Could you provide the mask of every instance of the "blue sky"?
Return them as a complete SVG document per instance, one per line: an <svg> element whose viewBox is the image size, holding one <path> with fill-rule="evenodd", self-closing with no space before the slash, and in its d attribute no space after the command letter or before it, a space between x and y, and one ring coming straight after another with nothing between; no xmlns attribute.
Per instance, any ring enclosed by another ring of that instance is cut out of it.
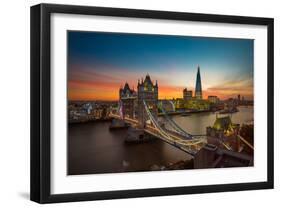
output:
<svg viewBox="0 0 281 207"><path fill-rule="evenodd" d="M206 91L205 95L217 95L223 98L233 96L239 92L246 97L251 98L253 95L253 54L254 41L246 39L233 39L178 36L116 33L94 32L86 32L68 31L68 49L69 81L75 84L69 84L70 88L70 93L78 95L80 89L80 94L87 94L87 97L95 99L95 93L99 95L98 87L105 92L109 85L113 87L118 86L117 90L127 80L131 86L136 86L137 80L149 73L153 80L158 80L159 87L163 86L163 94L166 93L165 97L179 96L183 87L187 87L194 91L196 72L196 67L200 64L203 92ZM106 88L102 88L102 83L107 84Z"/></svg>

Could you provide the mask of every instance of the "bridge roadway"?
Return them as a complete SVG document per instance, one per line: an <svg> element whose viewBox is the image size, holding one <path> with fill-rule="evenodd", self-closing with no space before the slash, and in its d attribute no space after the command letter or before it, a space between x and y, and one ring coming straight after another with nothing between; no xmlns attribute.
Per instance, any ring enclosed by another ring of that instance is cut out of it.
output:
<svg viewBox="0 0 281 207"><path fill-rule="evenodd" d="M201 136L196 137L193 139L187 139L183 136L173 131L172 131L165 129L165 134L168 136L162 136L160 130L153 126L154 125L147 124L144 130L147 133L164 141L169 144L174 146L189 154L193 156L202 148L207 141L206 138L202 138ZM127 123L131 124L133 127L137 127L138 121L138 120L125 117L123 120ZM111 113L109 116L113 118L120 119L122 118L119 115Z"/></svg>

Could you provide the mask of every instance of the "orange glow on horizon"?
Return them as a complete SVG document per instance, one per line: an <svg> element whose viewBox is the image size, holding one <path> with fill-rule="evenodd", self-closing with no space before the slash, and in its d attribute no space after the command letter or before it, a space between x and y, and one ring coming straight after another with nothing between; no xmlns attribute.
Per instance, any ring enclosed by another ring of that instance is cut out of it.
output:
<svg viewBox="0 0 281 207"><path fill-rule="evenodd" d="M92 100L107 101L117 101L119 98L119 93L120 85L117 83L94 82L96 83L91 82L69 81L68 86L68 99L74 101ZM222 100L229 98L236 98L238 94L246 98L251 99L253 98L253 92L252 88L248 88L239 91L235 90L225 90L227 91L221 90L203 90L203 99L207 99L209 95L218 96ZM159 87L159 93L158 95L159 99L172 99L183 98L183 91L184 87L163 85L164 86ZM194 90L192 90L194 95Z"/></svg>

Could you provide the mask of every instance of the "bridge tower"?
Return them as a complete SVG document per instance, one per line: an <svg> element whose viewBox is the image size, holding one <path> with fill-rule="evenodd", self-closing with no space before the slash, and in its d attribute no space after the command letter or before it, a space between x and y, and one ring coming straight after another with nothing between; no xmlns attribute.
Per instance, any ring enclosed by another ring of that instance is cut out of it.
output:
<svg viewBox="0 0 281 207"><path fill-rule="evenodd" d="M158 88L157 79L155 84L153 84L149 75L150 74L147 74L144 81L143 82L143 78L140 83L138 80L138 111L137 109L139 127L144 129L145 123L149 118L145 110L145 105L144 107L143 101L145 101L147 103L148 107L151 112L153 116L157 118L158 110L157 104L158 102Z"/></svg>
<svg viewBox="0 0 281 207"><path fill-rule="evenodd" d="M137 93L133 90L135 89L130 89L129 84L126 82L123 88L120 88L119 93L119 98L122 103L123 107L124 115L124 117L134 118L135 113L135 109L137 97Z"/></svg>

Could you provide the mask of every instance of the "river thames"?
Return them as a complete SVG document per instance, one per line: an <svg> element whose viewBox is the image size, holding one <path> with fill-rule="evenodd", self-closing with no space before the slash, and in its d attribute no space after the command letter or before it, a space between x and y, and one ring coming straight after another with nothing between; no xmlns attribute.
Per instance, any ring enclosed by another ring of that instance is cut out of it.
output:
<svg viewBox="0 0 281 207"><path fill-rule="evenodd" d="M149 171L153 165L161 166L165 166L171 163L177 162L181 160L189 160L191 157L186 153L160 140L138 144L128 144L124 143L126 135L126 129L111 131L109 129L110 121L104 121L102 122L92 122L77 124L70 124L68 130L68 174L71 175L83 174L106 173L128 172L143 171ZM185 130L192 134L206 134L206 126L212 126L216 118L216 114L212 112L205 112L203 113L196 113L186 116L177 115L173 116L174 121ZM246 123L253 122L253 107L239 107L239 112L235 113L231 115L232 122L241 124ZM218 116L226 116L226 114Z"/></svg>

